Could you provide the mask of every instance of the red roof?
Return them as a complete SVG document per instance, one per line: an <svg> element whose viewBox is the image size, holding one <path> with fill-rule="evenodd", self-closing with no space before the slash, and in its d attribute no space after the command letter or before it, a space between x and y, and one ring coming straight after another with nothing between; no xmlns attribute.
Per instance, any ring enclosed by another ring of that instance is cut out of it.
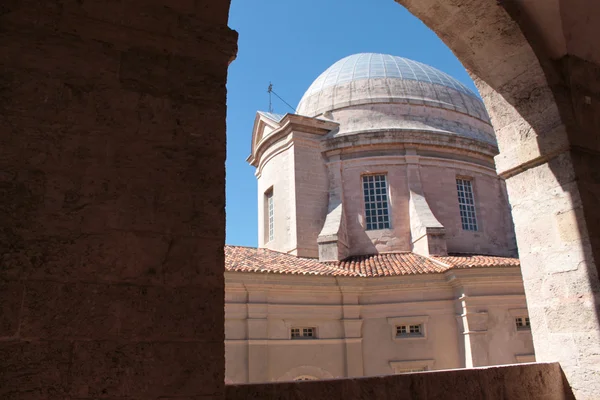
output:
<svg viewBox="0 0 600 400"><path fill-rule="evenodd" d="M246 272L265 272L285 274L317 275L330 276L360 276L341 269L330 263L321 263L317 259L297 257L289 254L274 251L262 248L254 248L225 245L225 267L226 271Z"/></svg>
<svg viewBox="0 0 600 400"><path fill-rule="evenodd" d="M495 267L520 267L519 259L513 258L479 255L455 255L440 257L427 257L409 252L383 253L374 255L354 256L339 262L320 262L316 259L299 257L262 248L255 248L225 245L225 271L240 272L254 272L305 275L361 277L375 277L413 275L432 273L441 273L454 268Z"/></svg>
<svg viewBox="0 0 600 400"><path fill-rule="evenodd" d="M518 258L513 258L482 255L448 255L450 256L434 257L434 259L438 260L455 268L468 268L483 267L506 266L513 266L518 267L520 266L520 262Z"/></svg>

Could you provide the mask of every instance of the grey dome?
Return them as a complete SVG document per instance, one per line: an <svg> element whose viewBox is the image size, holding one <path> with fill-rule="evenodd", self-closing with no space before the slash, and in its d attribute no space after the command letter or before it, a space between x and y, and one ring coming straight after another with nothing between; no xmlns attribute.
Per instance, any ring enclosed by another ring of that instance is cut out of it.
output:
<svg viewBox="0 0 600 400"><path fill-rule="evenodd" d="M459 81L445 73L425 64L396 56L372 53L362 53L346 57L336 62L319 76L310 86L299 103L296 113L313 117L328 111L359 104L382 103L398 103L423 104L450 109L465 113L487 122L489 118L481 101L476 94Z"/></svg>

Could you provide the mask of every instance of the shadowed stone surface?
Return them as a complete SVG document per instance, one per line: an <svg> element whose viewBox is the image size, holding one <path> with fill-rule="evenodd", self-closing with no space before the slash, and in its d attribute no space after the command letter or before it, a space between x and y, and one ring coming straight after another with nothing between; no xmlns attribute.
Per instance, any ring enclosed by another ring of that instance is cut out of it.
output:
<svg viewBox="0 0 600 400"><path fill-rule="evenodd" d="M223 255L218 250L224 241L225 88L227 66L235 51L236 36L226 27L229 2L200 0L63 1L4 0L0 6L0 255L0 382L1 399L78 398L193 398L223 395ZM593 0L505 1L463 0L398 0L445 40L474 77L495 127L501 153L496 159L498 170L507 177L511 203L520 204L521 212L514 217L530 309L537 310L531 318L538 359L560 361L579 398L592 398L600 390L597 356L600 352L597 310L600 224L598 163L600 90L597 86L600 57L600 5ZM191 304L210 303L203 314L192 308L171 314L159 310L158 299L182 286L196 286ZM518 187L532 187L542 193L559 192L539 207L536 196L521 195ZM127 328L130 309L142 315L143 324ZM564 247L561 257L544 260L545 251ZM147 303L136 290L126 291L124 285L136 286L154 298ZM209 332L195 329L193 319L205 320ZM595 320L576 325L583 314ZM421 374L415 376L415 391L420 387ZM534 227L536 220L555 225ZM573 332L559 332L569 326L578 326ZM154 327L159 321L174 328ZM537 377L525 381L535 386ZM371 390L385 390L373 383ZM184 357L176 360L166 352ZM296 395L290 386L287 397Z"/></svg>
<svg viewBox="0 0 600 400"><path fill-rule="evenodd" d="M376 399L380 400L393 399L429 400L438 399L450 400L459 399L481 399L494 400L506 399L517 400L521 399L536 400L569 400L574 399L569 387L565 386L563 377L559 364L529 364L461 370L452 370L355 379L261 384L226 385L226 400L267 399L279 399L294 400L307 399L326 400L340 398L349 400L360 399Z"/></svg>
<svg viewBox="0 0 600 400"><path fill-rule="evenodd" d="M225 86L227 67L235 52L236 35L226 27L229 1L180 0L176 1L6 1L0 5L0 278L0 399L85 399L218 398L223 396L224 365L223 330L223 252L224 236Z"/></svg>

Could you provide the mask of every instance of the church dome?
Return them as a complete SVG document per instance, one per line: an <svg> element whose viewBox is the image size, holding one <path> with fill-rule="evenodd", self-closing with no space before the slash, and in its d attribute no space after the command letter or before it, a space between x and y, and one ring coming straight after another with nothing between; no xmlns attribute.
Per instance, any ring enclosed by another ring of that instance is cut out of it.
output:
<svg viewBox="0 0 600 400"><path fill-rule="evenodd" d="M379 103L398 103L424 105L448 109L470 115L483 121L490 122L482 102L476 94L456 79L445 73L425 64L400 57L390 55L373 53L362 53L346 57L336 62L319 76L311 85L302 98L297 109L297 114L313 117L330 111L352 106Z"/></svg>

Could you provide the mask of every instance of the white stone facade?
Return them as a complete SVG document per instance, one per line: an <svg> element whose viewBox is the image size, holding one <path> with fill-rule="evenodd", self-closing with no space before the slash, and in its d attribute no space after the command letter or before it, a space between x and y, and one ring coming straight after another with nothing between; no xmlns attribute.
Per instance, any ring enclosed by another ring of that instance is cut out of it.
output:
<svg viewBox="0 0 600 400"><path fill-rule="evenodd" d="M463 270L433 275L364 279L253 273L226 272L226 375L228 382L237 383L291 380L307 375L318 379L393 374L403 365L405 369L436 370L527 362L535 360L530 330L517 330L515 320L518 316L528 316L519 267L504 268ZM420 324L424 332L421 336L397 338L395 334L396 325ZM316 339L291 339L291 330L295 327L315 327Z"/></svg>

